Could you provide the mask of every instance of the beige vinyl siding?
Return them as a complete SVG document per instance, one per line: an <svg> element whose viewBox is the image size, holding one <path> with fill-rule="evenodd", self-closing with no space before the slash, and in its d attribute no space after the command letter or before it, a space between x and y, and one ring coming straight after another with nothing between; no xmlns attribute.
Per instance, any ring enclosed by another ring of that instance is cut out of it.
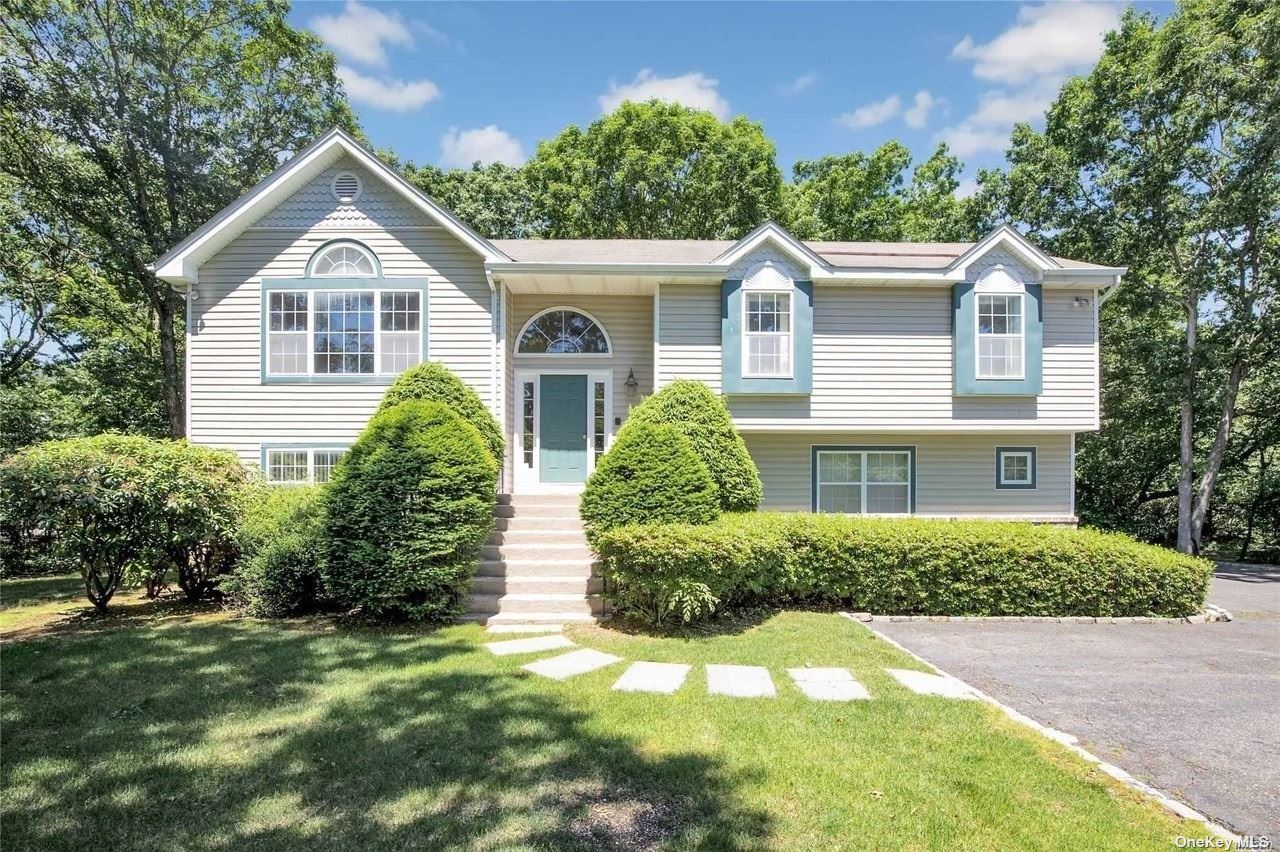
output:
<svg viewBox="0 0 1280 852"><path fill-rule="evenodd" d="M578 367L587 370L610 369L613 376L613 416L624 420L630 408L651 392L653 384L653 305L651 296L625 296L546 294L514 294L509 297L507 356L510 360L510 384L508 390L512 403L508 412L508 433L514 429L514 413L520 397L513 378L516 370L543 368L561 370ZM607 357L518 355L514 352L520 331L532 317L547 309L561 306L579 309L594 317L605 329L613 348L612 355ZM630 396L625 384L630 370L634 370L638 388ZM610 424L611 434L617 428Z"/></svg>
<svg viewBox="0 0 1280 852"><path fill-rule="evenodd" d="M836 428L906 428L915 427L969 429L992 425L1017 428L1019 422L1071 430L1094 429L1098 418L1093 293L1087 293L1088 304L1075 306L1079 291L1044 289L1044 390L1037 398L955 398L952 387L952 301L948 288L854 287L819 283L815 285L812 395L800 397L734 397L730 406L740 426L763 428L803 424ZM718 389L720 378L720 294L718 286L663 284L661 303L661 385L679 377L700 379Z"/></svg>
<svg viewBox="0 0 1280 852"><path fill-rule="evenodd" d="M198 272L198 299L191 308L189 426L192 441L234 449L245 462L258 463L261 443L351 443L365 425L385 390L385 384L263 384L260 375L261 279L302 277L313 251L325 242L339 237L359 240L376 254L388 279L400 276L428 277L428 355L456 372L490 403L491 359L490 293L480 257L442 229L426 226L425 218L419 227L317 229L257 228L248 230L203 265Z"/></svg>
<svg viewBox="0 0 1280 852"><path fill-rule="evenodd" d="M764 487L764 509L810 511L812 503L811 452L813 445L867 445L914 446L916 450L916 515L1063 519L1072 515L1071 436L1067 434L922 434L837 432L833 433L754 433L745 435L747 446L760 471ZM1037 448L1037 489L1001 490L995 488L995 448L999 446L1033 446Z"/></svg>

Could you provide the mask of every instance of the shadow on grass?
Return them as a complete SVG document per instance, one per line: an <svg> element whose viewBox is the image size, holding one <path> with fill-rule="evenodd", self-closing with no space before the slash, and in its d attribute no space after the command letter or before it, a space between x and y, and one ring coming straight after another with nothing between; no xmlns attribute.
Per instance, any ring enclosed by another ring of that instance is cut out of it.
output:
<svg viewBox="0 0 1280 852"><path fill-rule="evenodd" d="M642 849L668 846L731 849L756 848L766 843L771 826L764 812L745 806L736 791L745 780L702 753L643 756L627 740L593 727L589 718L565 706L550 683L513 674L476 646L445 633L346 630L319 632L313 626L220 621L165 625L164 629L123 629L6 646L0 798L6 849L309 849L453 848Z"/></svg>
<svg viewBox="0 0 1280 852"><path fill-rule="evenodd" d="M64 600L71 600L84 595L83 582L78 574L8 579L0 580L0 609Z"/></svg>

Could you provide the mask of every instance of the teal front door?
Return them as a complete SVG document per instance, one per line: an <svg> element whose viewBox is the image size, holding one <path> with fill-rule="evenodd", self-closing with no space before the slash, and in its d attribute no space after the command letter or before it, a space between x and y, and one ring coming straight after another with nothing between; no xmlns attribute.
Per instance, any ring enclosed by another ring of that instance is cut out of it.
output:
<svg viewBox="0 0 1280 852"><path fill-rule="evenodd" d="M586 375L564 375L544 374L540 376L539 421L539 478L542 483L579 483L585 481L587 473L588 428L587 411L588 379Z"/></svg>

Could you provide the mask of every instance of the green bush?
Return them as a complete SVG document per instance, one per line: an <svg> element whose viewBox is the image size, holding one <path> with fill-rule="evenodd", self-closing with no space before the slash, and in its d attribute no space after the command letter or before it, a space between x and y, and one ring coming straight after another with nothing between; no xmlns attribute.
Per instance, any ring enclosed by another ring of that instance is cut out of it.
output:
<svg viewBox="0 0 1280 852"><path fill-rule="evenodd" d="M221 579L219 588L233 607L252 615L271 618L300 614L320 609L326 601L322 586L320 569L324 548L324 518L321 486L259 486L248 502L245 518L237 537L241 558L233 571Z"/></svg>
<svg viewBox="0 0 1280 852"><path fill-rule="evenodd" d="M694 451L704 463L715 481L721 509L730 512L747 512L757 510L762 497L762 486L758 470L733 422L730 413L723 400L702 382L678 379L646 399L628 415L627 426L642 422L673 426L688 438Z"/></svg>
<svg viewBox="0 0 1280 852"><path fill-rule="evenodd" d="M598 534L593 541L612 589L616 608L653 622L702 618L719 609L747 604L818 603L877 613L970 616L1184 616L1200 611L1213 565L1204 560L1140 542L1121 534L1010 522L856 518L830 515L761 513L726 515L710 526L649 524L623 527Z"/></svg>
<svg viewBox="0 0 1280 852"><path fill-rule="evenodd" d="M208 590L215 574L229 566L235 554L234 533L240 521L248 476L232 454L177 442L109 434L43 443L15 453L0 463L0 523L9 528L44 531L56 555L79 565L90 601L102 611L128 573L151 580L176 566L179 582L190 597L199 598Z"/></svg>
<svg viewBox="0 0 1280 852"><path fill-rule="evenodd" d="M440 402L459 415L477 429L490 453L500 467L502 463L505 444L501 427L473 389L447 368L436 362L424 362L403 372L386 391L377 412L381 413L400 403L412 401L429 401Z"/></svg>
<svg viewBox="0 0 1280 852"><path fill-rule="evenodd" d="M419 620L443 620L459 613L480 546L490 530L499 467L477 429L441 402L406 402L377 414L334 472L325 501L327 538L322 573L325 590L344 606L357 607L376 617L401 617Z"/></svg>
<svg viewBox="0 0 1280 852"><path fill-rule="evenodd" d="M718 516L718 500L714 480L685 437L673 427L642 422L629 425L620 432L614 444L601 458L586 484L581 498L580 513L587 526L589 537L611 527L636 523L682 522L694 524L708 523Z"/></svg>

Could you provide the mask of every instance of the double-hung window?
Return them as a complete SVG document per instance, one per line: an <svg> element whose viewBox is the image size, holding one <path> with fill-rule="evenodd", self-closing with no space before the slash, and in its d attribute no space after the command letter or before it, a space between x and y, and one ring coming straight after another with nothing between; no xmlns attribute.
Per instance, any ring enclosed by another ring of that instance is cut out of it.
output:
<svg viewBox="0 0 1280 852"><path fill-rule="evenodd" d="M337 463L345 450L336 448L265 448L264 453L264 469L268 482L275 484L301 484L314 483L319 484L328 482Z"/></svg>
<svg viewBox="0 0 1280 852"><path fill-rule="evenodd" d="M1025 344L1024 329L1024 298L1022 294L996 294L978 293L977 298L977 379L1019 379L1023 377Z"/></svg>
<svg viewBox="0 0 1280 852"><path fill-rule="evenodd" d="M789 377L792 373L792 294L788 292L748 290L742 303L744 311L743 335L745 375L751 377Z"/></svg>
<svg viewBox="0 0 1280 852"><path fill-rule="evenodd" d="M909 514L912 510L912 471L914 464L914 450L910 448L888 447L827 447L814 449L814 510L820 512L855 514Z"/></svg>
<svg viewBox="0 0 1280 852"><path fill-rule="evenodd" d="M336 243L320 250L309 265L309 278L265 283L265 376L272 377L395 375L422 361L425 288L404 289L404 283L393 287L394 279L380 278L376 259L365 248L352 243Z"/></svg>

